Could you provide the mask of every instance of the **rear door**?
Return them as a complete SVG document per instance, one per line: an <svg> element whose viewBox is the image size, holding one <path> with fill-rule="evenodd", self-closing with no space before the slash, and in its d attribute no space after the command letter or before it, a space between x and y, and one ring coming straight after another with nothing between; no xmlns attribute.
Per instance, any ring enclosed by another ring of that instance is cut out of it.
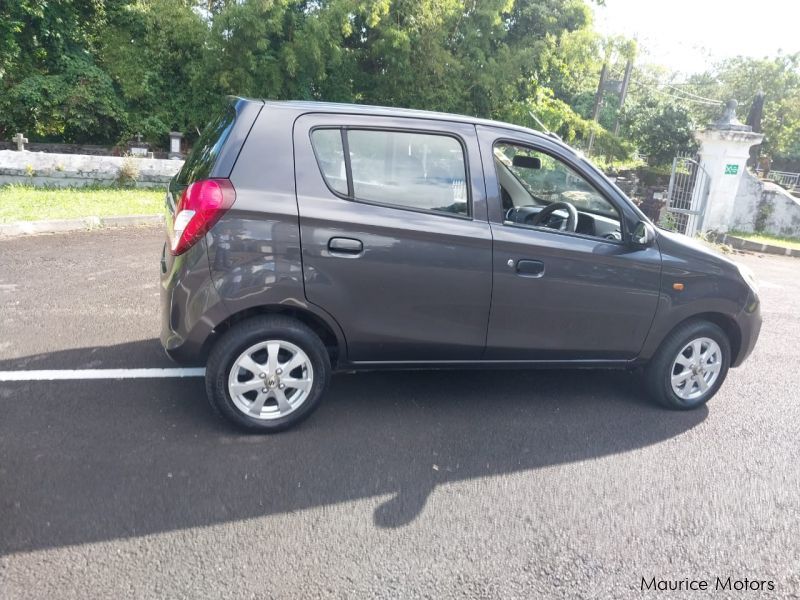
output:
<svg viewBox="0 0 800 600"><path fill-rule="evenodd" d="M467 360L480 358L484 348L491 293L492 246L481 167L474 125L411 119L335 114L311 114L300 117L294 125L295 163L306 298L332 315L342 327L347 340L349 360L355 362Z"/></svg>

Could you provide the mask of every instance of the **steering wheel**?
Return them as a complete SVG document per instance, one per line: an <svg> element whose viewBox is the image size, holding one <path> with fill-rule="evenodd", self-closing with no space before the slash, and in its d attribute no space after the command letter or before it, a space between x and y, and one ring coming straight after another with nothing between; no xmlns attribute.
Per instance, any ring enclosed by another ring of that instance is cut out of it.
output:
<svg viewBox="0 0 800 600"><path fill-rule="evenodd" d="M566 225L566 230L570 232L575 232L577 227L578 219L578 213L575 207L569 202L560 201L549 204L539 212L535 214L531 222L532 225L539 226L548 217L557 210L562 209L566 210L568 214L568 217Z"/></svg>

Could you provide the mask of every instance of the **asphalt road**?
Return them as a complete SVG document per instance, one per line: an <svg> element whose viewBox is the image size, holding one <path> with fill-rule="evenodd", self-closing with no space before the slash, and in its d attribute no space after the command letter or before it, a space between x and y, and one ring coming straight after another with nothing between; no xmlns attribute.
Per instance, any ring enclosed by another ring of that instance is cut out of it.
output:
<svg viewBox="0 0 800 600"><path fill-rule="evenodd" d="M665 412L647 402L635 374L589 371L396 373L336 376L323 406L299 428L276 436L243 435L215 418L207 407L201 379L34 382L0 383L0 598L592 598L685 597L681 592L642 593L640 578L773 580L774 592L716 591L711 597L800 597L800 259L742 256L761 279L764 327L754 355L729 380L707 408L688 413ZM0 240L0 370L171 366L158 346L158 264L161 230L131 229Z"/></svg>

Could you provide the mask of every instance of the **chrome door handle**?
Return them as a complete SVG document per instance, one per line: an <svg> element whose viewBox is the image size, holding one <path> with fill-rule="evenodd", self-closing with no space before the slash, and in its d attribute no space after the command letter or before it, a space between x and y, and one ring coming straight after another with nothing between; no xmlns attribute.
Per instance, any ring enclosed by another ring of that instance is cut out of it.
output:
<svg viewBox="0 0 800 600"><path fill-rule="evenodd" d="M328 250L333 253L353 255L360 254L363 250L363 243L359 240L350 238L334 237L329 240L328 245Z"/></svg>

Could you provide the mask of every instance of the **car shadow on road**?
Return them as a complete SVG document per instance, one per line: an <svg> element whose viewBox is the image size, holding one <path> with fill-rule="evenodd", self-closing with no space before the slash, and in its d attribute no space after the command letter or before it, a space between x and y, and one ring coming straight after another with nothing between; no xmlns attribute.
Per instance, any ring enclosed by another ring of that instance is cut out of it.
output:
<svg viewBox="0 0 800 600"><path fill-rule="evenodd" d="M623 372L579 371L471 371L389 372L334 376L330 390L319 410L300 426L282 434L263 436L241 433L214 416L205 401L203 379L31 382L0 383L0 554L154 534L336 504L361 499L387 496L372 515L377 527L402 527L419 515L436 485L518 472L632 451L678 436L702 422L708 411L670 412L652 405L644 396L638 376ZM90 349L78 349L36 357L35 364L78 364ZM109 347L94 355L136 356L152 340ZM10 361L0 361L0 370L10 369Z"/></svg>

